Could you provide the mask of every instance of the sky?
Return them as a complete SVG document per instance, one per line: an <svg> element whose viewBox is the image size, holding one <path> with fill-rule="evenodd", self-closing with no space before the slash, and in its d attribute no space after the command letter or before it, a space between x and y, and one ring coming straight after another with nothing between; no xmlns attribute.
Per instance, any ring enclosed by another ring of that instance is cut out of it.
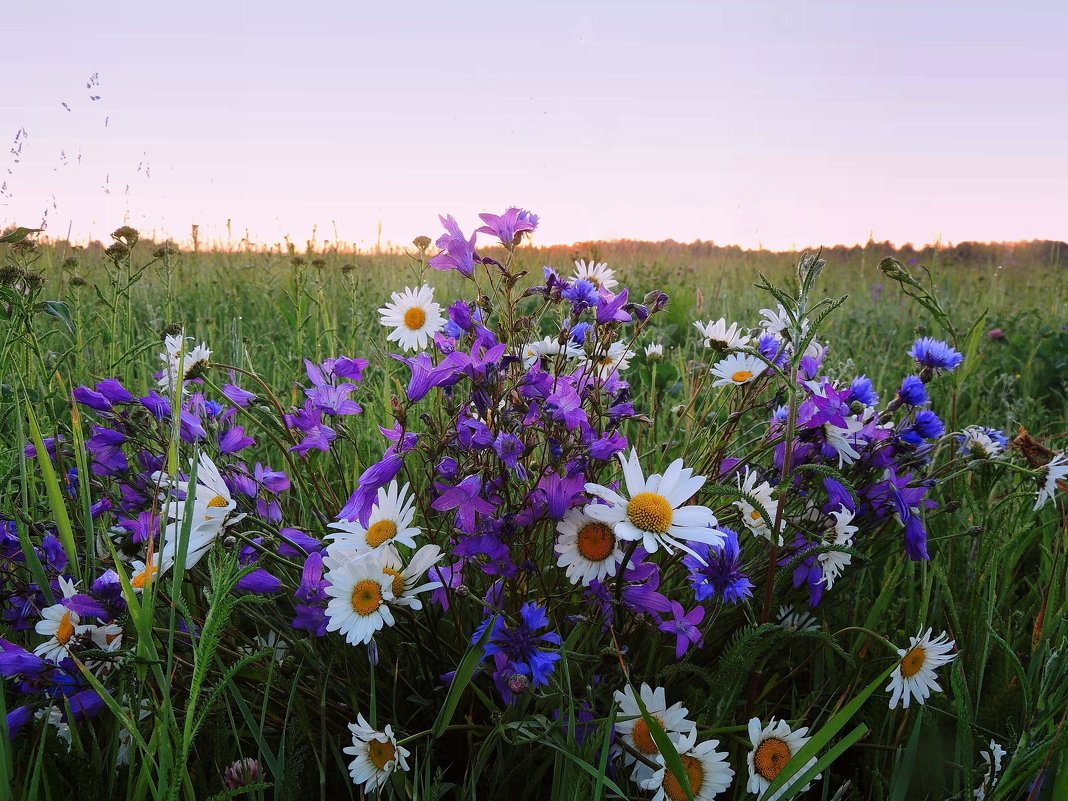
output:
<svg viewBox="0 0 1068 801"><path fill-rule="evenodd" d="M452 213L466 232L478 224L477 213L521 206L542 217L535 243L552 244L598 239L695 240L777 249L888 240L913 243L1068 238L1068 3L1060 2L626 2L368 2L192 0L182 3L52 1L7 6L0 41L0 224L46 225L49 236L101 239L121 223L186 242L195 223L204 242L272 244L283 239L350 242L364 248L440 234L437 214Z"/></svg>

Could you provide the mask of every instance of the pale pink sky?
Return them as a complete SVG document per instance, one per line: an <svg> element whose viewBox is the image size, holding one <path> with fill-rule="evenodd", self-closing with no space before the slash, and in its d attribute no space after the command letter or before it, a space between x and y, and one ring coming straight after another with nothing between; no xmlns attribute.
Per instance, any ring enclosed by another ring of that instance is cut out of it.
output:
<svg viewBox="0 0 1068 801"><path fill-rule="evenodd" d="M39 225L46 209L49 234L102 237L122 222L185 239L196 222L206 238L225 239L228 218L235 236L271 243L288 234L301 245L319 225L318 237L374 245L380 224L383 244L439 232L437 213L455 214L467 231L478 213L520 204L542 215L539 243L608 238L703 240L778 248L887 239L898 242L1068 238L1068 3L597 2L478 3L194 0L181 4L52 0L44 4L18 3L4 10L0 134L9 145L24 127L20 157L0 150L0 224Z"/></svg>

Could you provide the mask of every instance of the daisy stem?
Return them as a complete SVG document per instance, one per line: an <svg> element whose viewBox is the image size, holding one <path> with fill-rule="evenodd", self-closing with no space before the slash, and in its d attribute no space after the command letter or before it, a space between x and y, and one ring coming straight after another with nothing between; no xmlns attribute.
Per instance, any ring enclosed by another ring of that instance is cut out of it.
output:
<svg viewBox="0 0 1068 801"><path fill-rule="evenodd" d="M852 631L857 631L865 633L884 644L896 654L899 649L891 642L886 638L876 632L861 626L850 626L835 632L835 636Z"/></svg>

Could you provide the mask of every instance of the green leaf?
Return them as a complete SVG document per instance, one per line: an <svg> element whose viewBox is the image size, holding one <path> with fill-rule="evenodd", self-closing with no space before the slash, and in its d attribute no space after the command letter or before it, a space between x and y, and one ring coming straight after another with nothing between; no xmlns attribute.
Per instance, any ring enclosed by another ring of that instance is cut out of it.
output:
<svg viewBox="0 0 1068 801"><path fill-rule="evenodd" d="M16 229L0 237L0 244L14 244L22 241L27 238L30 234L42 231L44 229L33 229L22 227L17 227Z"/></svg>
<svg viewBox="0 0 1068 801"><path fill-rule="evenodd" d="M60 540L72 566L78 565L78 555L74 540L72 527L63 498L63 494L51 460L44 445L44 441L31 404L27 402L25 406L28 419L31 437L38 454L37 460L44 480L50 509L55 521Z"/></svg>
<svg viewBox="0 0 1068 801"><path fill-rule="evenodd" d="M75 334L75 326L69 308L64 302L51 300L41 302L38 306L38 310L56 318L62 322L71 335Z"/></svg>
<svg viewBox="0 0 1068 801"><path fill-rule="evenodd" d="M478 666L481 662L484 654L484 647L492 635L498 615L496 613L489 621L477 642L470 646L461 661L456 671L448 692L437 717L431 730L432 737L436 738L441 736L451 721L464 690L471 681Z"/></svg>

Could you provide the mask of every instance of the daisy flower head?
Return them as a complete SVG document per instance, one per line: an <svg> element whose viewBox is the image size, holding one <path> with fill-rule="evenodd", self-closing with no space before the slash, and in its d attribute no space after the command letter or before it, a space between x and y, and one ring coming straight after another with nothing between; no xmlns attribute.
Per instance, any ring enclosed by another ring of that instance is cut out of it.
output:
<svg viewBox="0 0 1068 801"><path fill-rule="evenodd" d="M324 590L329 598L326 610L328 620L327 631L337 631L345 637L347 642L353 645L370 642L377 631L387 626L393 626L395 621L389 606L395 597L392 578L384 570L383 561L375 554L367 554L333 563L323 578L330 583Z"/></svg>
<svg viewBox="0 0 1068 801"><path fill-rule="evenodd" d="M557 565L565 570L567 577L572 583L587 586L594 580L600 581L614 574L623 557L620 541L610 525L590 517L582 508L572 508L557 525L558 536L554 548L558 556Z"/></svg>
<svg viewBox="0 0 1068 801"><path fill-rule="evenodd" d="M35 629L36 633L50 638L35 647L34 654L54 663L58 663L70 655L70 648L74 643L75 637L94 627L80 625L79 614L60 603L45 608L41 612L41 619L36 622Z"/></svg>
<svg viewBox="0 0 1068 801"><path fill-rule="evenodd" d="M795 606L789 605L783 605L778 609L777 624L785 629L801 631L819 631L820 629L817 619L811 614L804 610L798 610Z"/></svg>
<svg viewBox="0 0 1068 801"><path fill-rule="evenodd" d="M974 459L994 459L1002 456L1009 439L998 430L987 427L973 425L965 428L956 436L959 443L958 455L970 457Z"/></svg>
<svg viewBox="0 0 1068 801"><path fill-rule="evenodd" d="M776 503L771 485L765 481L760 482L758 474L754 471L747 469L744 476L738 475L737 480L739 490L759 502L759 508L746 498L740 498L732 503L739 509L743 523L752 534L771 540L773 535L771 526L773 521L766 516L772 514ZM777 537L780 547L783 543L781 534Z"/></svg>
<svg viewBox="0 0 1068 801"><path fill-rule="evenodd" d="M212 351L203 343L191 349L187 348L186 339L183 330L176 334L166 336L164 342L165 351L159 355L165 367L158 378L158 385L163 395L172 395L180 384L184 387L184 382L196 377L209 365Z"/></svg>
<svg viewBox="0 0 1068 801"><path fill-rule="evenodd" d="M843 506L838 510L830 513L835 521L824 537L823 545L850 547L853 543L858 527L851 524L855 514ZM831 589L834 582L842 572L851 562L852 558L851 554L841 551L828 551L818 555L817 558L822 570L821 582L825 584L827 589Z"/></svg>
<svg viewBox="0 0 1068 801"><path fill-rule="evenodd" d="M725 539L723 532L710 527L717 525L716 516L705 506L685 505L707 481L705 477L697 476L678 459L670 464L663 475L655 474L645 478L636 451L632 449L629 457L618 454L622 466L628 498L602 485L591 483L585 485L585 491L604 500L608 504L590 503L583 509L586 515L611 527L618 539L630 542L641 540L643 549L652 554L662 545L668 552L678 548L692 553L691 549L683 544L684 540L702 542L719 548Z"/></svg>
<svg viewBox="0 0 1068 801"><path fill-rule="evenodd" d="M728 754L717 750L719 740L709 740L696 743L696 730L680 738L676 745L694 801L710 801L729 786L735 774L728 762ZM662 755L658 755L654 760L662 765L651 777L642 783L644 789L655 791L651 801L687 801L690 797L686 793L678 777L664 767Z"/></svg>
<svg viewBox="0 0 1068 801"><path fill-rule="evenodd" d="M789 337L792 324L790 315L782 304L778 304L776 309L761 309L760 313L764 319L759 322L759 326L767 333L781 337ZM802 337L808 332L809 324L808 320L801 320L801 333Z"/></svg>
<svg viewBox="0 0 1068 801"><path fill-rule="evenodd" d="M748 792L757 794L761 801L774 801L796 784L796 775L778 791L766 798L762 795L779 775L792 758L810 739L807 726L793 731L784 720L771 719L763 728L759 719L754 717L748 723L749 736L753 746L747 757L749 771ZM817 763L814 756L803 767L801 773ZM804 792L810 786L810 782L799 791Z"/></svg>
<svg viewBox="0 0 1068 801"><path fill-rule="evenodd" d="M664 355L664 347L662 343L650 343L644 348L647 360L654 361L662 359Z"/></svg>
<svg viewBox="0 0 1068 801"><path fill-rule="evenodd" d="M584 356L582 349L575 343L569 339L565 344L561 344L558 340L551 337L544 338L524 345L521 352L521 356L525 368L529 368L544 356L550 356L563 355L567 358L580 358Z"/></svg>
<svg viewBox="0 0 1068 801"><path fill-rule="evenodd" d="M422 608L422 601L415 596L420 593L437 589L443 585L438 581L419 584L421 577L444 556L439 546L429 543L416 551L405 566L396 550L383 552L383 571L390 580L393 597L388 603L393 606L403 606L418 610Z"/></svg>
<svg viewBox="0 0 1068 801"><path fill-rule="evenodd" d="M339 520L328 524L335 531L327 535L326 539L333 540L343 549L361 552L399 545L415 549L417 537L421 535L421 529L414 525L415 509L414 496L409 494L411 485L399 486L397 481L393 479L387 487L380 487L377 492L377 501L372 505L366 528L357 521Z"/></svg>
<svg viewBox="0 0 1068 801"><path fill-rule="evenodd" d="M973 791L973 796L976 801L985 801L987 795L996 785L1003 766L1003 759L1008 753L995 740L989 740L989 751L980 751L980 755L987 767L979 787Z"/></svg>
<svg viewBox="0 0 1068 801"><path fill-rule="evenodd" d="M935 670L956 658L956 654L950 652L956 646L945 631L933 640L931 637L933 630L929 628L925 634L910 638L911 643L908 649L899 649L900 663L891 675L891 682L885 689L892 692L889 705L892 710L900 704L906 710L914 697L922 706L930 695L932 690L941 691Z"/></svg>
<svg viewBox="0 0 1068 801"><path fill-rule="evenodd" d="M614 375L627 369L634 356L634 352L628 349L624 343L618 341L610 344L606 352L603 348L598 348L597 352L591 357L586 357L586 363L598 379L606 380Z"/></svg>
<svg viewBox="0 0 1068 801"><path fill-rule="evenodd" d="M424 350L435 334L444 328L445 320L441 313L441 306L433 300L434 289L427 285L415 289L406 286L404 292L395 292L391 294L392 302L379 309L381 325L394 328L387 337L387 341L396 341L406 351Z"/></svg>
<svg viewBox="0 0 1068 801"><path fill-rule="evenodd" d="M598 289L613 290L618 284L614 270L609 268L605 262L599 263L592 259L587 262L586 260L576 260L574 280L587 280L594 284Z"/></svg>
<svg viewBox="0 0 1068 801"><path fill-rule="evenodd" d="M757 356L741 353L732 353L712 366L711 372L717 379L711 386L739 386L749 383L764 373L767 368L767 364Z"/></svg>
<svg viewBox="0 0 1068 801"><path fill-rule="evenodd" d="M618 717L614 727L617 735L630 747L647 758L654 759L660 755L660 751L653 738L651 732L638 704L632 686L628 685L621 691L615 691L614 698L619 707ZM639 689L639 695L650 717L658 723L672 741L678 743L682 737L696 736L696 724L688 718L688 710L678 702L668 707L666 703L666 694L663 687L652 688L644 682ZM628 765L633 764L632 778L640 784L650 779L655 773L654 769L642 762L628 752L624 752L624 762Z"/></svg>
<svg viewBox="0 0 1068 801"><path fill-rule="evenodd" d="M732 322L728 328L725 317L718 320L706 322L695 321L694 324L703 339L703 347L711 348L724 353L728 351L744 347L750 342L750 336L741 333L738 323Z"/></svg>
<svg viewBox="0 0 1068 801"><path fill-rule="evenodd" d="M909 353L921 368L926 368L950 372L960 365L964 358L962 354L947 343L930 337L923 337L916 340Z"/></svg>
<svg viewBox="0 0 1068 801"><path fill-rule="evenodd" d="M408 771L407 758L411 752L398 744L391 726L387 724L384 731L378 731L371 727L362 714L358 714L356 723L351 723L347 725L352 735L352 745L344 748L343 752L354 757L349 766L350 775L354 784L363 786L363 790L368 793L380 789L395 770Z"/></svg>
<svg viewBox="0 0 1068 801"><path fill-rule="evenodd" d="M1068 479L1068 454L1056 454L1046 465L1039 469L1045 474L1043 484L1037 494L1034 510L1037 511L1053 498L1058 487L1058 483Z"/></svg>

